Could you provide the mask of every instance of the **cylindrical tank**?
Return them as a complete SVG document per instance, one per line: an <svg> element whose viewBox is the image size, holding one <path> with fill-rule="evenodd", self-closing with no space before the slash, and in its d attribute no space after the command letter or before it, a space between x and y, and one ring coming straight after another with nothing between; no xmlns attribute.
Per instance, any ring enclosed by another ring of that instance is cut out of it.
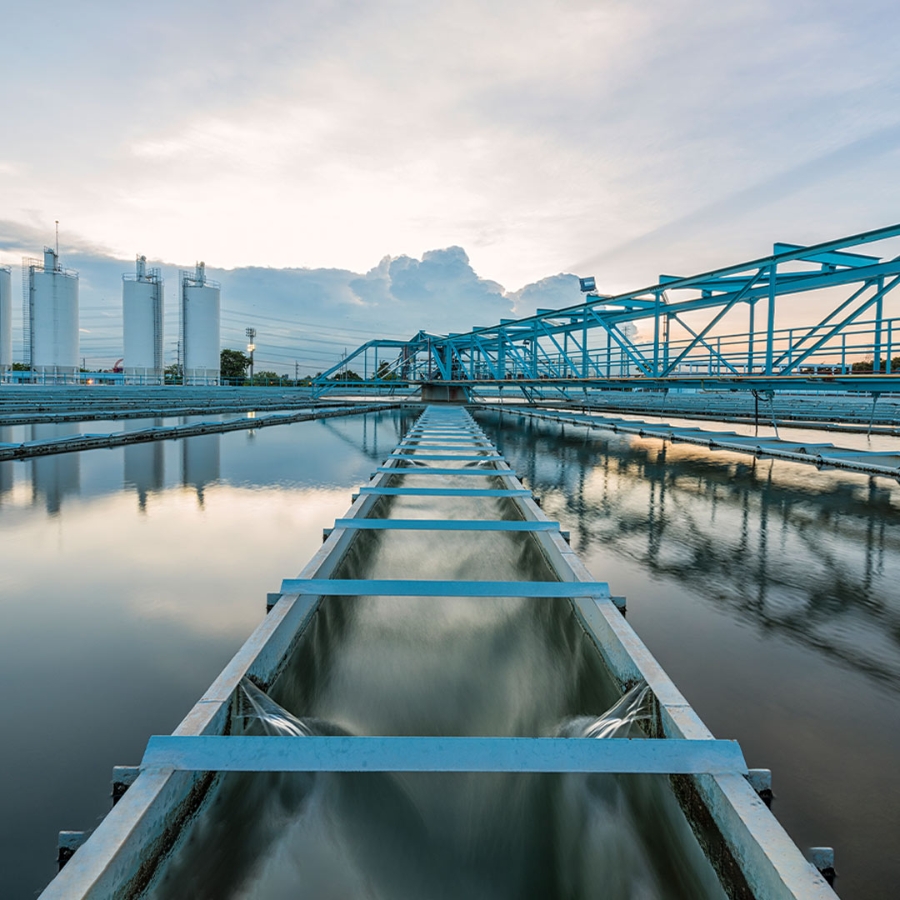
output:
<svg viewBox="0 0 900 900"><path fill-rule="evenodd" d="M181 307L184 371L184 384L218 384L220 371L220 291L219 284L206 280L204 263L198 263L195 273L181 272Z"/></svg>
<svg viewBox="0 0 900 900"><path fill-rule="evenodd" d="M32 370L39 381L65 382L77 379L79 370L78 363L79 347L78 274L70 270L62 270L54 249L44 248L44 266L34 265L29 267L29 276L30 360Z"/></svg>
<svg viewBox="0 0 900 900"><path fill-rule="evenodd" d="M11 272L9 267L0 267L0 381L12 367L13 362L12 355L12 306L11 283Z"/></svg>
<svg viewBox="0 0 900 900"><path fill-rule="evenodd" d="M163 379L163 283L158 269L146 270L146 256L137 258L136 275L123 275L124 368L125 383L161 384Z"/></svg>

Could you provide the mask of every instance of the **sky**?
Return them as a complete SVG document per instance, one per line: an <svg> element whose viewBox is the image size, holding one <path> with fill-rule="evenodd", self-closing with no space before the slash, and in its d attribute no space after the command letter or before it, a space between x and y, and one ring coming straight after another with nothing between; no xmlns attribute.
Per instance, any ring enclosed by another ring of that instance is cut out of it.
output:
<svg viewBox="0 0 900 900"><path fill-rule="evenodd" d="M688 274L768 254L774 241L808 244L889 224L900 218L900 67L885 39L900 23L896 2L666 0L662 2L361 2L190 0L48 2L16 5L0 64L0 262L16 266L51 240L58 219L63 263L81 270L82 352L99 360L119 354L122 276L141 252L163 268L168 280L167 354L174 354L176 271L203 259L223 285L223 342L234 346L245 324L258 327L260 352L274 365L299 358L308 371L357 337L466 329L543 307L579 302L574 274L593 274L606 293L654 284L660 273Z"/></svg>

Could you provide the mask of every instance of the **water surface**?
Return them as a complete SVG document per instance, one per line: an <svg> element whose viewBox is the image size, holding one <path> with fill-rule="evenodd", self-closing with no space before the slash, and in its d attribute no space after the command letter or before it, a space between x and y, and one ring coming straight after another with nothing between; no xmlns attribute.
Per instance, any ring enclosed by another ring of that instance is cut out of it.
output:
<svg viewBox="0 0 900 900"><path fill-rule="evenodd" d="M738 737L750 764L774 769L776 815L800 845L836 846L839 894L846 899L891 896L900 875L895 849L900 829L900 599L900 489L889 481L738 455L485 414L479 421L563 526L594 575L628 598L628 619L717 737ZM32 897L53 875L56 831L92 827L107 810L111 767L138 761L149 734L171 732L264 614L265 593L299 570L321 544L321 529L347 510L351 494L396 444L409 421L382 414L0 464L0 672L7 686L4 740L0 745L0 897ZM561 717L599 709L606 697L598 677L574 647L567 621L543 618L521 601L446 604L435 619L433 597L414 602L368 601L347 617L347 602L332 603L310 636L329 649L313 673L301 671L298 713L318 715L346 730L430 733L540 733ZM439 797L454 801L445 834L471 834L472 841L448 848L449 871L484 876L494 859L532 871L573 872L565 897L589 879L598 858L567 858L537 825L552 809L539 779L506 790L507 804L484 809L485 784L446 778L443 791L414 785L405 792L430 823ZM451 566L459 551L452 541L377 535L375 561L391 571L427 557ZM356 843L377 860L401 848L388 833L411 834L403 803L381 823L387 845ZM306 885L310 895L366 896L367 882L357 866L339 883ZM392 515L432 516L429 498L394 498ZM399 619L418 627L419 648L396 639ZM403 703L386 708L377 698L401 685ZM516 566L515 543L489 548ZM517 810L525 831L497 828ZM849 444L846 435L816 435L820 440ZM334 853L333 844L311 842L304 847ZM460 648L453 666L445 650Z"/></svg>
<svg viewBox="0 0 900 900"><path fill-rule="evenodd" d="M57 831L91 829L109 809L111 767L137 763L150 733L170 733L265 614L265 592L277 589L281 578L296 575L321 543L322 528L347 511L351 492L400 439L409 417L384 414L285 426L0 463L0 677L4 686L4 738L0 745L0 898L33 897L54 875Z"/></svg>

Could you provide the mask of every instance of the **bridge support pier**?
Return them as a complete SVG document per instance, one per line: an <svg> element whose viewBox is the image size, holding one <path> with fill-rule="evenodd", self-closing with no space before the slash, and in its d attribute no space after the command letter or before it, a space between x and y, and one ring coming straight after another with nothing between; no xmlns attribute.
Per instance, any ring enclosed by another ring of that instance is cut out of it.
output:
<svg viewBox="0 0 900 900"><path fill-rule="evenodd" d="M469 391L464 385L450 384L443 382L425 382L422 386L422 401L429 403L466 403L470 401Z"/></svg>

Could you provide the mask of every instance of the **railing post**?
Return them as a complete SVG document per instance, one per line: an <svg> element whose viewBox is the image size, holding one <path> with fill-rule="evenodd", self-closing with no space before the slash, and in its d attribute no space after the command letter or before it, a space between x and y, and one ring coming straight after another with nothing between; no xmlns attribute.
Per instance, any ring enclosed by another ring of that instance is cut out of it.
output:
<svg viewBox="0 0 900 900"><path fill-rule="evenodd" d="M655 292L654 315L653 364L653 372L654 376L659 376L659 356L660 334L660 291Z"/></svg>
<svg viewBox="0 0 900 900"><path fill-rule="evenodd" d="M587 312L584 312L584 319L582 337L582 370L581 377L585 379L589 377L588 337ZM610 336L607 330L607 345L609 345Z"/></svg>
<svg viewBox="0 0 900 900"><path fill-rule="evenodd" d="M747 375L752 374L754 362L754 340L755 318L755 310L756 300L751 300L749 304L749 325L748 344Z"/></svg>
<svg viewBox="0 0 900 900"><path fill-rule="evenodd" d="M884 279L879 277L878 284L879 297L876 303L875 335L873 359L873 374L881 371L882 336L883 314L883 295Z"/></svg>
<svg viewBox="0 0 900 900"><path fill-rule="evenodd" d="M669 352L670 330L671 317L667 312L665 320L664 342L663 349L663 370L667 372L669 361Z"/></svg>
<svg viewBox="0 0 900 900"><path fill-rule="evenodd" d="M892 326L893 320L888 318L887 323L887 340L886 355L885 370L886 374L890 374L892 366Z"/></svg>
<svg viewBox="0 0 900 900"><path fill-rule="evenodd" d="M767 317L766 354L766 360L765 375L773 375L774 344L775 304L776 291L777 263L773 262L769 269L769 287Z"/></svg>

